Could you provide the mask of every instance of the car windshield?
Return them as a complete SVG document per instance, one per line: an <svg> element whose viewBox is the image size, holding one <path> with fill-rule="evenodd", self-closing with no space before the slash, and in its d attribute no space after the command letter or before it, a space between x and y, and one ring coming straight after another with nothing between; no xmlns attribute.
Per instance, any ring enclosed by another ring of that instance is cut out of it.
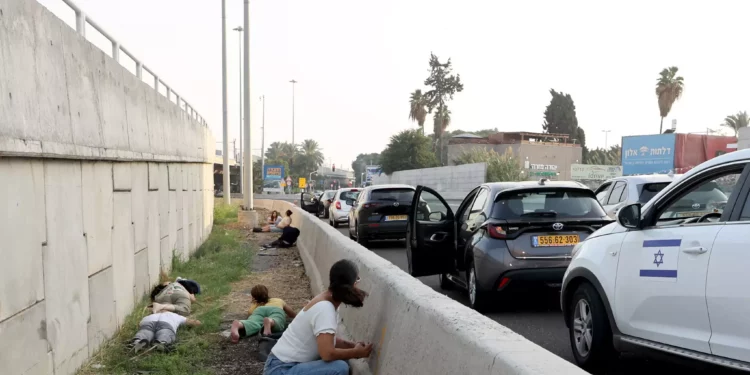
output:
<svg viewBox="0 0 750 375"><path fill-rule="evenodd" d="M277 181L271 181L269 182L265 182L263 186L265 188L279 188L280 183Z"/></svg>
<svg viewBox="0 0 750 375"><path fill-rule="evenodd" d="M671 183L669 182L663 182L659 183L650 183L639 186L639 188L641 191L638 202L644 204L651 200L655 195Z"/></svg>
<svg viewBox="0 0 750 375"><path fill-rule="evenodd" d="M555 189L546 190L538 189L539 190L501 193L498 197L493 206L491 217L499 219L548 218L572 218L581 219L594 218L598 219L607 216L591 191L577 190Z"/></svg>
<svg viewBox="0 0 750 375"><path fill-rule="evenodd" d="M359 194L359 191L342 191L339 196L339 200L343 201L352 200L356 200Z"/></svg>
<svg viewBox="0 0 750 375"><path fill-rule="evenodd" d="M381 189L373 190L370 194L370 199L373 201L383 201L406 202L411 202L413 198L415 190L404 188L399 188L397 189Z"/></svg>

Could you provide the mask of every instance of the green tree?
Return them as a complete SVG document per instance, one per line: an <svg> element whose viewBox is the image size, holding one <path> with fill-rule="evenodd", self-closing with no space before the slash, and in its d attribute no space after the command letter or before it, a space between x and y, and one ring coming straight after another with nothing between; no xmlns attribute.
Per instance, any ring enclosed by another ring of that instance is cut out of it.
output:
<svg viewBox="0 0 750 375"><path fill-rule="evenodd" d="M733 130L735 136L737 136L739 129L743 127L747 127L750 123L750 119L746 111L743 111L736 114L732 115L726 117L721 125L728 128Z"/></svg>
<svg viewBox="0 0 750 375"><path fill-rule="evenodd" d="M489 129L485 129L474 131L467 131L459 129L451 131L445 132L445 139L452 137L462 134L472 134L481 137L488 137L499 132L498 128L493 128Z"/></svg>
<svg viewBox="0 0 750 375"><path fill-rule="evenodd" d="M362 182L361 180L363 171L364 173L366 165L380 165L380 161L381 155L378 153L369 153L367 154L359 154L352 163L351 165L354 172L357 186L360 186Z"/></svg>
<svg viewBox="0 0 750 375"><path fill-rule="evenodd" d="M661 120L660 123L660 135L662 132L664 119L669 113L673 105L682 95L684 88L684 80L682 76L677 76L678 68L674 66L662 70L658 79L655 91L657 97Z"/></svg>
<svg viewBox="0 0 750 375"><path fill-rule="evenodd" d="M590 150L589 151L584 159L584 164L601 165L621 165L621 148L618 144L609 148L609 149L598 148Z"/></svg>
<svg viewBox="0 0 750 375"><path fill-rule="evenodd" d="M578 126L575 104L570 94L566 94L551 89L550 92L552 96L550 103L546 108L544 112L544 122L542 126L544 131L548 133L569 135L572 138L577 138L579 134L577 130Z"/></svg>
<svg viewBox="0 0 750 375"><path fill-rule="evenodd" d="M299 167L299 173L302 173L297 177L304 177L317 170L323 163L325 159L321 149L320 148L318 142L312 139L307 139L302 142L299 149L298 163Z"/></svg>
<svg viewBox="0 0 750 375"><path fill-rule="evenodd" d="M430 70L430 74L423 84L432 88L425 93L427 109L429 113L433 113L434 121L434 132L433 137L434 145L432 149L439 156L441 155L443 134L446 129L450 124L450 112L446 103L454 98L455 93L463 91L464 86L461 82L459 74L453 75L451 59L449 58L445 63L441 63L436 55L432 53L429 60Z"/></svg>
<svg viewBox="0 0 750 375"><path fill-rule="evenodd" d="M482 148L474 148L460 155L454 162L457 165L485 162L487 165L486 182L521 181L526 179L519 160L515 156L509 147L504 154L500 154L493 150L489 150Z"/></svg>
<svg viewBox="0 0 750 375"><path fill-rule="evenodd" d="M417 122L423 135L424 133L424 125L426 118L428 112L426 107L427 103L426 98L422 93L422 90L418 89L411 94L410 99L410 106L409 119L413 121Z"/></svg>
<svg viewBox="0 0 750 375"><path fill-rule="evenodd" d="M380 162L383 172L390 174L397 171L415 169L435 167L439 165L438 161L431 148L431 142L429 138L421 134L419 130L406 130L390 137L390 142L381 154Z"/></svg>

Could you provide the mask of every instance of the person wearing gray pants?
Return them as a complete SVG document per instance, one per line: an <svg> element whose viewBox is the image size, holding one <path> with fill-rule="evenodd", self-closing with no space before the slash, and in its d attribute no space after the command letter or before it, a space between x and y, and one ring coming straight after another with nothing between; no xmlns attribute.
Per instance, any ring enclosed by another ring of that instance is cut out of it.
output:
<svg viewBox="0 0 750 375"><path fill-rule="evenodd" d="M194 326L201 325L200 321L189 319L172 312L161 312L148 315L141 320L138 331L132 340L130 345L136 353L145 347L152 344L160 351L168 351L176 339L176 334L177 330L181 325Z"/></svg>

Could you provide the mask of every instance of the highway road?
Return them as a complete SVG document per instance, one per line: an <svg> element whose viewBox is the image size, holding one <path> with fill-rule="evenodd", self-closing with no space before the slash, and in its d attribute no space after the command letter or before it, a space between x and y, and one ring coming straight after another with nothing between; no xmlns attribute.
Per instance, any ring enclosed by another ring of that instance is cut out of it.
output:
<svg viewBox="0 0 750 375"><path fill-rule="evenodd" d="M522 300L510 301L511 306L497 312L485 314L490 318L520 334L553 353L569 361L574 362L569 342L568 331L562 318L559 306L559 293L551 293L546 296L531 296ZM648 357L643 355L624 354L605 371L594 375L610 375L671 373L685 375L701 374L724 375L736 375L741 373L723 368L690 361L675 363L669 358L658 357L654 354ZM375 253L407 271L407 260L403 241L379 241L370 243L369 248ZM444 291L439 288L437 276L418 278L424 283L438 292L446 295L463 304L468 304L466 293L459 290ZM348 237L347 227L338 229L343 235Z"/></svg>

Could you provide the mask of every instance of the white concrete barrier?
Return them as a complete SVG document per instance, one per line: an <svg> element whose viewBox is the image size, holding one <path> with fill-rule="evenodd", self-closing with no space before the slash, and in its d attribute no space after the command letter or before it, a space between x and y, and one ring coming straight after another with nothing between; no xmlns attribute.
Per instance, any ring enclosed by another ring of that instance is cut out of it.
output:
<svg viewBox="0 0 750 375"><path fill-rule="evenodd" d="M518 374L539 375L586 374L583 370L542 348L509 329L431 289L396 266L366 249L315 217L284 201L256 200L256 206L281 211L290 209L294 212L292 223L301 230L298 246L314 293L319 293L327 287L329 269L338 259L351 259L359 265L361 281L360 287L371 294L361 309L342 307L340 313L347 331L354 339L376 343L373 355L361 367L354 363L357 373L387 374Z"/></svg>

